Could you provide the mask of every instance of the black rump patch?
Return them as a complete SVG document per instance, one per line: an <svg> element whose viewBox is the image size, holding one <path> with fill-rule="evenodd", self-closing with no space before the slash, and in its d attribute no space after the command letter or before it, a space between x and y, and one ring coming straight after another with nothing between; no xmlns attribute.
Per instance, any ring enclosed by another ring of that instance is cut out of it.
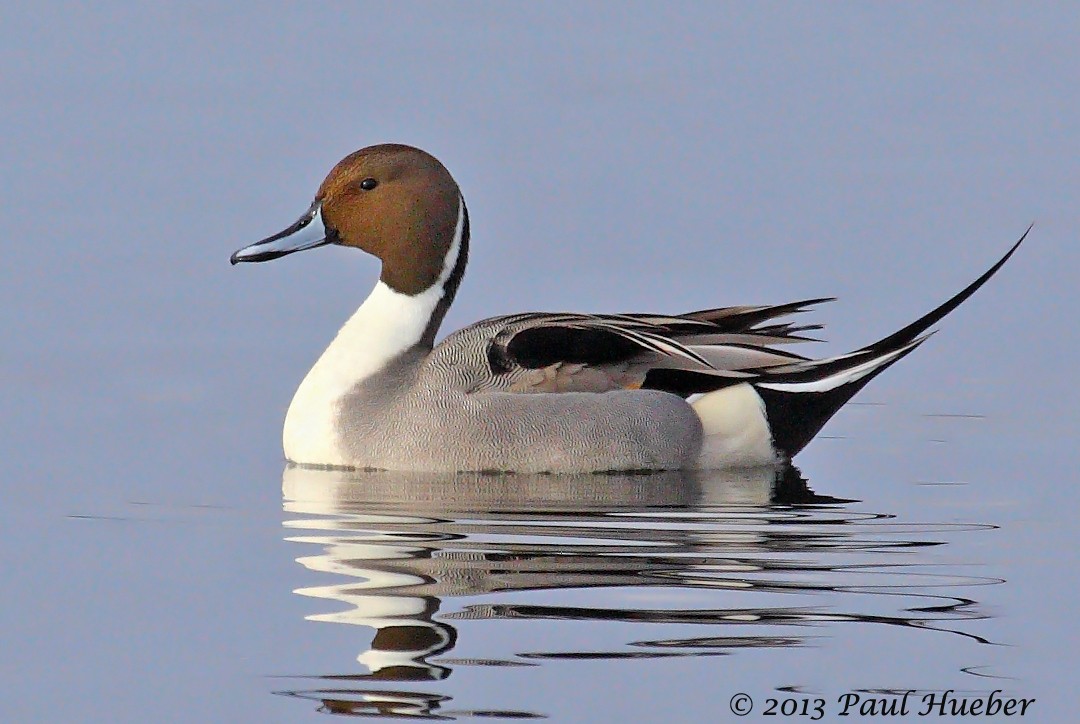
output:
<svg viewBox="0 0 1080 724"><path fill-rule="evenodd" d="M663 391L678 395L685 398L693 394L710 392L747 381L740 377L729 377L690 370L663 368L656 368L649 370L642 385L642 389L651 389Z"/></svg>

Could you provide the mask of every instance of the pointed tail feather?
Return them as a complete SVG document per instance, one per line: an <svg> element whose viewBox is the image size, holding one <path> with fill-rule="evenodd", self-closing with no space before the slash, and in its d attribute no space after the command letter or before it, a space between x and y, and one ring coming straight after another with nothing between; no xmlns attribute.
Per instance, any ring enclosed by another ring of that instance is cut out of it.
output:
<svg viewBox="0 0 1080 724"><path fill-rule="evenodd" d="M764 371L762 377L752 383L763 401L776 448L790 459L804 447L842 406L877 375L922 344L929 336L925 332L968 298L991 278L1009 259L1024 241L1032 227L1030 225L1020 238L998 262L976 280L942 304L910 324L884 338L851 353L828 359Z"/></svg>
<svg viewBox="0 0 1080 724"><path fill-rule="evenodd" d="M1010 258L1025 240L1034 225L1032 223L1025 231L1020 238L999 261L992 266L988 271L944 303L912 323L883 339L863 349L876 348L880 349L901 345L921 334L943 318L965 301L990 279Z"/></svg>
<svg viewBox="0 0 1080 724"><path fill-rule="evenodd" d="M753 369L652 369L647 373L642 387L670 392L687 398L701 417L707 437L699 464L706 466L722 463L733 455L747 452L746 438L753 438L753 457L763 458L762 445L771 434L773 449L789 459L803 449L841 407L876 376L920 346L930 335L927 330L968 298L991 278L1010 258L1031 231L1030 226L1004 256L979 278L942 304L905 327L871 344L846 354L819 360L799 359L791 363ZM777 309L793 310L782 307L738 309L737 314L767 314ZM750 427L762 433L755 436L748 433L748 421L755 422ZM747 394L751 388L757 393L752 400ZM799 302L791 307L805 306L809 302ZM730 310L713 310L718 314Z"/></svg>

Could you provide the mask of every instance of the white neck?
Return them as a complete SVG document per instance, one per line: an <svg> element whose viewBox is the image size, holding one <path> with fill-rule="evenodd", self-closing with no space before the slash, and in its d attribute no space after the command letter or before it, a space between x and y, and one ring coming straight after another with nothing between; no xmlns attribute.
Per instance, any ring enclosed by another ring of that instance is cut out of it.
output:
<svg viewBox="0 0 1080 724"><path fill-rule="evenodd" d="M339 400L360 382L381 370L386 364L420 342L445 292L445 284L451 275L460 254L464 221L464 205L459 199L458 218L454 236L437 282L419 294L411 296L394 290L380 280L365 301L344 325L301 383L291 403L285 419L283 435L284 452L288 460L299 463L327 465L348 465L348 461L342 459L337 443L337 409Z"/></svg>

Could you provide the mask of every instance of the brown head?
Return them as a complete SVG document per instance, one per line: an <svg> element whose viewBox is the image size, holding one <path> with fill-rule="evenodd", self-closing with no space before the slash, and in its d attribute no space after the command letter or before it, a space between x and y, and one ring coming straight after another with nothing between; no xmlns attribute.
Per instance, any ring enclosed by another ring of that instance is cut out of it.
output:
<svg viewBox="0 0 1080 724"><path fill-rule="evenodd" d="M232 263L244 261L264 261L305 249L330 243L358 248L380 258L383 264L380 280L396 291L410 295L419 294L439 282L457 231L459 213L464 216L464 205L456 182L440 162L424 151L406 145L386 144L364 148L349 155L336 164L321 185L312 205L301 219L282 232L237 251L231 258ZM452 286L446 295L452 297L463 270L467 249L467 220L463 218L459 253L453 263Z"/></svg>

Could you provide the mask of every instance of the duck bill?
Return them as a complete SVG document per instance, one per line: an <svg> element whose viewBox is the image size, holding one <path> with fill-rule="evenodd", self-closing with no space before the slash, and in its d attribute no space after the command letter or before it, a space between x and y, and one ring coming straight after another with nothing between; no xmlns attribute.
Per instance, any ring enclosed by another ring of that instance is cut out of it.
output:
<svg viewBox="0 0 1080 724"><path fill-rule="evenodd" d="M321 202L316 200L302 217L283 231L236 251L229 259L232 265L242 262L260 262L272 260L296 252L318 247L330 243L326 229L322 219Z"/></svg>

